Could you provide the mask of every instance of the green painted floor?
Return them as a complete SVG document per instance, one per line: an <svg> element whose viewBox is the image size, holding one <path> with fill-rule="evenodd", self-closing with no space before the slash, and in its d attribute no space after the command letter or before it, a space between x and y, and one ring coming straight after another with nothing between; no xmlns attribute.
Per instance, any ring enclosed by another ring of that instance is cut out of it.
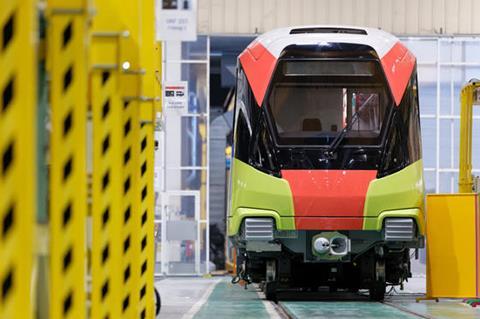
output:
<svg viewBox="0 0 480 319"><path fill-rule="evenodd" d="M390 318L403 319L416 318L461 319L480 319L480 308L473 308L456 300L442 300L438 303L431 301L424 301L416 303L413 295L393 296L387 298L388 302L395 305L395 307L380 303L365 301L365 296L350 297L345 300L326 301L324 297L322 301L316 301L299 293L293 293L293 297L299 300L293 301L291 297L280 301L284 309L294 318L333 318L337 319L356 318ZM208 299L193 318L253 318L258 319L271 318L265 307L266 302L258 294L256 288L251 284L247 290L238 285L232 285L227 278L216 285Z"/></svg>
<svg viewBox="0 0 480 319"><path fill-rule="evenodd" d="M337 301L335 302L328 301L316 302L296 302L283 302L283 306L292 317L297 318L334 318L338 319L355 318L394 318L403 319L418 318L389 306L380 303L368 302Z"/></svg>
<svg viewBox="0 0 480 319"><path fill-rule="evenodd" d="M228 281L221 281L216 286L208 299L194 318L202 319L203 318L209 319L218 318L254 318L258 319L265 318L270 318L263 304L263 302L258 295L254 286L250 285L246 291L242 286L232 284Z"/></svg>
<svg viewBox="0 0 480 319"><path fill-rule="evenodd" d="M403 307L407 308L412 311L421 315L438 319L448 319L452 318L459 319L480 319L480 307L475 308L463 303L459 300L454 300L440 299L440 302L437 303L433 301L423 301L419 303L411 302L396 302L397 305Z"/></svg>

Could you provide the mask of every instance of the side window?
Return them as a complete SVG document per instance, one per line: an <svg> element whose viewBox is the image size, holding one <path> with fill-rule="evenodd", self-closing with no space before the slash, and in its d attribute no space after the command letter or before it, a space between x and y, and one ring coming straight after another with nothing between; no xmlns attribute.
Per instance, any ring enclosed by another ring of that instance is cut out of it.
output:
<svg viewBox="0 0 480 319"><path fill-rule="evenodd" d="M392 120L392 127L387 138L387 142L385 146L385 150L384 157L382 161L382 165L379 174L380 177L396 172L404 167L409 164L409 159L406 142L407 138L403 135L405 135L404 119L403 112L398 112L398 111L394 113Z"/></svg>
<svg viewBox="0 0 480 319"><path fill-rule="evenodd" d="M237 107L240 105L238 105L240 101L243 101L244 105L248 100L248 81L245 74L241 68L240 68L237 73L236 94L235 106Z"/></svg>
<svg viewBox="0 0 480 319"><path fill-rule="evenodd" d="M399 108L402 115L403 133L405 137L404 143L406 143L409 161L412 163L420 159L421 157L420 123L419 115L418 94L418 90L416 72L414 71L406 89L405 95L401 103Z"/></svg>
<svg viewBox="0 0 480 319"><path fill-rule="evenodd" d="M251 136L247 121L242 110L238 111L241 108L237 108L236 113L236 118L234 138L234 157L248 164L249 147Z"/></svg>
<svg viewBox="0 0 480 319"><path fill-rule="evenodd" d="M412 96L411 102L411 106L409 130L409 146L412 162L418 160L422 157L421 152L422 149L421 144L420 114L419 109L418 86L416 73L412 77L412 88L411 92Z"/></svg>
<svg viewBox="0 0 480 319"><path fill-rule="evenodd" d="M253 165L258 169L264 172L275 176L279 176L279 172L277 162L276 155L273 148L273 142L269 133L265 119L262 113L258 122L257 120L256 134L253 134L252 138L253 142L251 154L250 158Z"/></svg>
<svg viewBox="0 0 480 319"><path fill-rule="evenodd" d="M234 116L234 157L247 163L248 161L248 153L252 130L248 118L248 112L246 104L249 101L248 96L249 95L248 88L248 83L244 72L240 69L238 72L237 87Z"/></svg>

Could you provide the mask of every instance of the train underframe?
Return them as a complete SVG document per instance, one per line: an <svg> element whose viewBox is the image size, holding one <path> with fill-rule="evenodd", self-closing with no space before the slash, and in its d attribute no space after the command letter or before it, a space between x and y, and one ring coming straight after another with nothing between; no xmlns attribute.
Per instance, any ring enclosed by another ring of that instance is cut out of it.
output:
<svg viewBox="0 0 480 319"><path fill-rule="evenodd" d="M348 240L348 250L337 255L329 253L322 255L315 254L313 247L315 238L321 231L304 231L295 239L275 239L269 242L255 241L246 241L239 238L233 238L237 248L237 274L239 279L243 279L248 282L259 283L268 300L276 300L278 292L299 289L310 291L316 291L320 288L328 287L331 292L342 290L356 292L361 289L369 289L370 300L383 301L387 285L400 285L411 277L410 260L411 249L423 248L423 237L419 236L408 242L390 242L381 239L383 233L379 232L358 231L354 232L329 232L339 234Z"/></svg>

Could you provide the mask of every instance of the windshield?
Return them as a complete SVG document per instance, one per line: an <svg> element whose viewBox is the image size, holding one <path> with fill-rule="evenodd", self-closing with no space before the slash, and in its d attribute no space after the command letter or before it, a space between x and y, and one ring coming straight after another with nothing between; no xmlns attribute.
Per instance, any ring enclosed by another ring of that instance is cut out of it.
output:
<svg viewBox="0 0 480 319"><path fill-rule="evenodd" d="M335 138L352 120L357 112L356 118L348 128L341 144L348 145L379 145L381 141L382 126L390 100L384 85L384 81L379 73L375 62L356 62L322 61L296 62L288 61L279 67L281 72L275 76L268 100L268 104L276 135L277 143L281 145L329 145Z"/></svg>

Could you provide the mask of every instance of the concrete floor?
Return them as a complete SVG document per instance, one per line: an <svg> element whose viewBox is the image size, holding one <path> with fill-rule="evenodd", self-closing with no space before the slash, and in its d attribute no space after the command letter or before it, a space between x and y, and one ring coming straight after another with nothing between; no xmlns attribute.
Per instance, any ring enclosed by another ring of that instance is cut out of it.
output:
<svg viewBox="0 0 480 319"><path fill-rule="evenodd" d="M182 318L186 319L193 318L253 318L257 319L268 318L283 318L278 312L278 305L293 318L333 318L339 319L348 318L433 318L445 319L454 318L469 319L480 318L480 309L470 307L459 300L449 300L443 299L438 303L430 301L415 302L415 298L425 292L425 277L420 275L410 280L403 291L394 290L387 296L385 304L368 301L366 294L354 294L340 293L333 295L322 292L317 293L291 292L279 294L279 305L268 302L255 286L251 285L246 290L242 287L230 284L230 277L197 278L191 277L162 279L156 282L162 298L162 307L159 318L171 319Z"/></svg>
<svg viewBox="0 0 480 319"><path fill-rule="evenodd" d="M159 292L161 297L162 306L160 314L160 318L171 319L184 318L187 314L192 313L190 319L193 315L200 307L205 300L201 298L207 298L215 286L221 279L217 278L206 279L195 277L174 277L170 278L163 278L155 282L155 285Z"/></svg>

